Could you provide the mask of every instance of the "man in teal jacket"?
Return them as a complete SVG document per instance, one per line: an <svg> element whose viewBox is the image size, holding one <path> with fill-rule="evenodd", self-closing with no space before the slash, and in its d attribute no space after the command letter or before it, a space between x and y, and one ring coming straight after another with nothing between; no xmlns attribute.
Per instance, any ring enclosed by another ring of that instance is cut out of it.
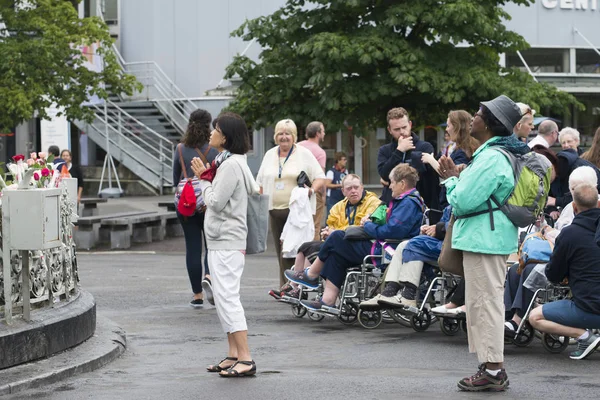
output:
<svg viewBox="0 0 600 400"><path fill-rule="evenodd" d="M504 337L504 318L503 289L506 273L506 260L508 255L517 251L517 227L499 210L490 212L491 206L489 200L493 195L499 202L507 199L511 194L515 184L511 164L505 156L493 148L499 146L516 154L523 154L529 151L528 147L511 136L513 127L521 118L520 110L512 100L503 95L493 100L481 103L481 108L473 118L471 134L483 144L473 155L472 163L461 172L448 157L440 158L441 172L447 192L448 202L452 205L456 221L453 228L452 247L463 251L463 263L466 287L466 298L469 350L476 353L481 364L477 373L460 381L458 385L461 390L470 391L492 390L504 391L510 382L503 367Z"/></svg>

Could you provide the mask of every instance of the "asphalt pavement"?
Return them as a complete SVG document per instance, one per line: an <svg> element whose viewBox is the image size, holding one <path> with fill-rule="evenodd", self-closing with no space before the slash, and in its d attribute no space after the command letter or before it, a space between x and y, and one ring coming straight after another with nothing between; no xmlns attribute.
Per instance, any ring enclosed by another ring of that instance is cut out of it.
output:
<svg viewBox="0 0 600 400"><path fill-rule="evenodd" d="M95 296L99 316L116 322L127 334L127 349L120 358L96 371L79 375L55 384L2 397L7 399L309 399L486 398L578 399L598 396L600 386L597 372L600 365L600 353L593 354L588 360L571 361L567 353L549 354L537 339L527 348L506 345L506 366L511 388L503 394L472 394L459 392L456 386L458 379L476 372L477 362L475 355L468 353L466 336L462 332L452 338L442 334L437 323L422 334L393 323L385 324L374 330L367 330L357 325L347 326L330 317L318 322L293 317L289 306L277 303L266 292L278 284L276 259L272 249L266 254L247 257L241 292L249 327L249 343L258 368L258 376L251 378L227 379L206 372L205 367L222 359L226 353L226 342L214 308L193 309L188 305L191 293L186 271L183 237L137 247L127 252L81 252L78 257L82 286Z"/></svg>

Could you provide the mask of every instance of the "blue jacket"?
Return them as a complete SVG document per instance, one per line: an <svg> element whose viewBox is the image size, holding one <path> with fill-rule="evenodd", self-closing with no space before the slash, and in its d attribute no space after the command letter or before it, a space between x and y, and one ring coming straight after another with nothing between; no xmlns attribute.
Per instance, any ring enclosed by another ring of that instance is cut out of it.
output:
<svg viewBox="0 0 600 400"><path fill-rule="evenodd" d="M401 240L414 237L419 234L425 208L423 200L416 189L391 201L388 208L386 225L378 225L372 222L365 223L364 228L365 232L371 237L377 240L372 250L371 254L381 254L381 245L380 241L387 239ZM395 243L392 247L396 247Z"/></svg>
<svg viewBox="0 0 600 400"><path fill-rule="evenodd" d="M417 189L422 196L428 207L434 209L439 209L439 179L437 173L428 165L423 164L421 160L422 153L434 153L433 146L428 142L419 140L418 136L412 132L413 143L416 149L404 153L397 150L397 141L395 140L380 147L377 158L377 167L380 177L386 181L389 181L389 175L392 169L401 163L406 163L415 168L419 174L419 181L417 184ZM384 186L382 191L381 200L387 203L391 200L391 191L389 186Z"/></svg>
<svg viewBox="0 0 600 400"><path fill-rule="evenodd" d="M568 278L568 283L571 289L574 303L582 310L596 314L600 314L600 247L594 245L596 231L599 225L600 209L597 208L578 213L571 224L563 229L556 239L555 247L549 262L546 267L545 274L549 281L559 284L564 278Z"/></svg>
<svg viewBox="0 0 600 400"><path fill-rule="evenodd" d="M550 195L556 198L556 207L564 207L573 201L568 182L570 176L574 169L583 166L588 166L593 168L596 172L598 179L598 188L600 191L600 170L593 164L586 160L579 157L577 151L571 149L560 151L557 155L559 163L558 166L558 176L551 184L550 191Z"/></svg>
<svg viewBox="0 0 600 400"><path fill-rule="evenodd" d="M419 261L429 262L436 261L439 257L445 235L446 228L451 216L452 208L453 207L449 206L444 209L442 218L436 225L436 236L432 237L427 235L420 235L413 238L409 241L404 250L402 256L402 262Z"/></svg>

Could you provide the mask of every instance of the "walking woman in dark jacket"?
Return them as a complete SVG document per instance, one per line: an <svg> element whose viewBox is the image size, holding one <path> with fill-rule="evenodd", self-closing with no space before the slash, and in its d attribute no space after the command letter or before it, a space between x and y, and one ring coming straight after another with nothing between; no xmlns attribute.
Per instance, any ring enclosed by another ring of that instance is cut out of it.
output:
<svg viewBox="0 0 600 400"><path fill-rule="evenodd" d="M208 263L206 253L204 256L205 276L203 280L202 267L202 246L206 247L206 241L203 228L204 220L204 213L197 212L189 217L184 217L177 211L178 218L183 228L186 245L186 265L193 293L193 298L189 305L195 308L202 307L204 299L203 288L205 289L207 300L214 305ZM202 153L210 163L219 153L208 145L210 135L212 118L210 113L206 110L198 109L190 115L187 131L178 145L181 149L181 153L186 171L186 176L190 178L194 176L191 166L192 159L199 156L198 151ZM173 184L175 188L184 176L181 165L179 149L175 149L173 160Z"/></svg>

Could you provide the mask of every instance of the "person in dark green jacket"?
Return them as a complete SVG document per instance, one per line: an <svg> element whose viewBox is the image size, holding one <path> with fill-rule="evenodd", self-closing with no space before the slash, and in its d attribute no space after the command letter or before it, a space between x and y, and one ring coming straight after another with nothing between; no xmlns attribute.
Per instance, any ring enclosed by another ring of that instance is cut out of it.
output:
<svg viewBox="0 0 600 400"><path fill-rule="evenodd" d="M504 95L493 100L481 103L481 108L474 116L470 134L482 144L475 152L470 166L458 168L447 156L440 159L440 174L444 180L448 201L453 208L456 221L453 228L452 247L463 251L463 263L466 288L466 298L469 350L476 353L481 364L477 373L460 381L458 385L461 390L470 391L492 390L503 391L508 387L509 381L503 365L504 339L504 318L503 289L506 273L506 260L508 255L517 251L517 228L501 210L489 212L489 199L493 196L500 201L510 196L515 185L512 168L508 159L493 147L499 146L516 154L524 154L530 149L511 135L514 126L521 118L520 110L512 100Z"/></svg>

